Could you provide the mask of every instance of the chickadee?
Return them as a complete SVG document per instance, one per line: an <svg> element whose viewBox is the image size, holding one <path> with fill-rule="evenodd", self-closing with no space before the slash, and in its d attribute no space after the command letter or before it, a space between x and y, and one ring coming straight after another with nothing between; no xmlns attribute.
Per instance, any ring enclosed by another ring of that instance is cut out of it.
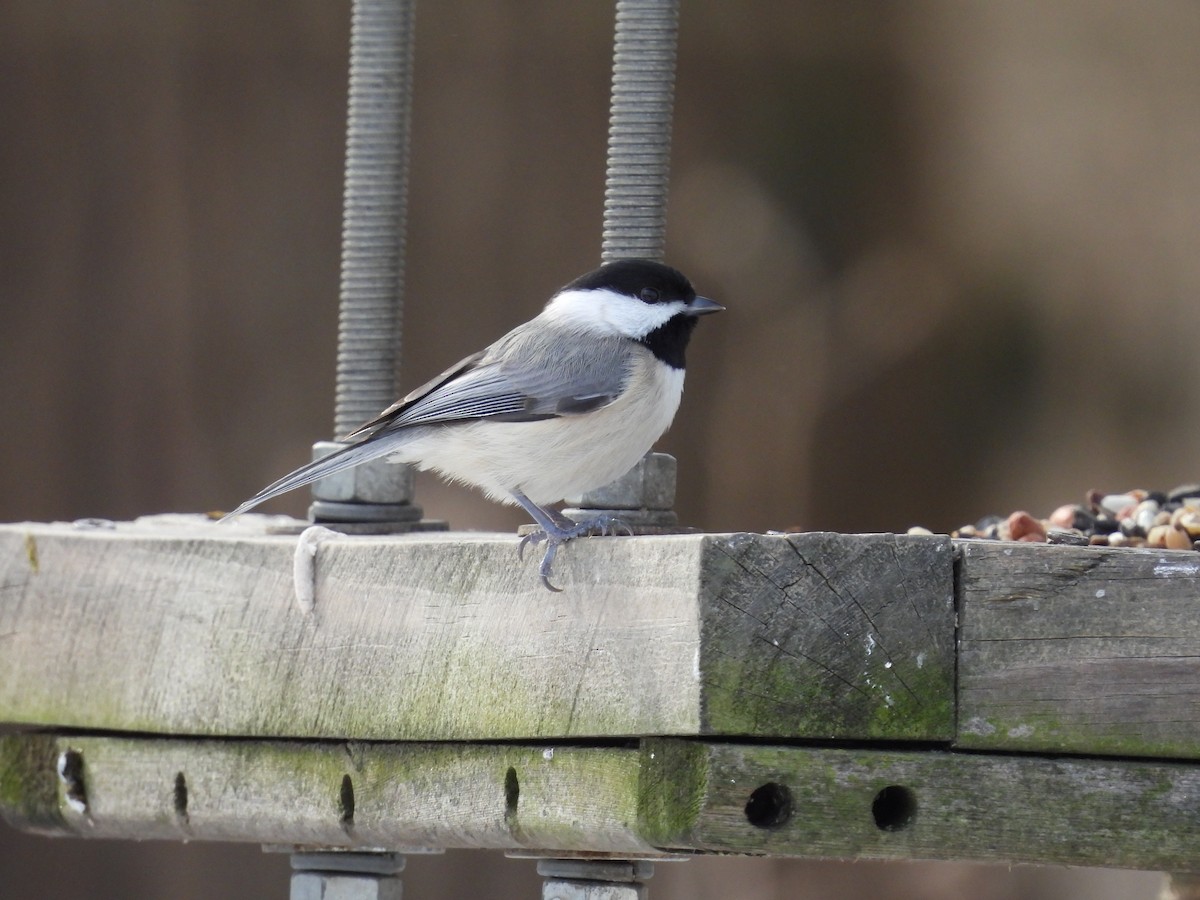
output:
<svg viewBox="0 0 1200 900"><path fill-rule="evenodd" d="M344 438L348 446L300 468L268 486L224 518L234 517L273 497L380 456L480 488L491 500L523 506L540 528L520 543L548 544L539 571L543 584L552 591L551 567L559 545L598 530L603 534L622 525L606 516L577 524L546 505L603 486L629 471L670 425L679 405L684 382L685 350L698 317L725 308L695 292L687 278L672 267L646 260L628 259L609 263L561 287L538 316L423 385Z"/></svg>

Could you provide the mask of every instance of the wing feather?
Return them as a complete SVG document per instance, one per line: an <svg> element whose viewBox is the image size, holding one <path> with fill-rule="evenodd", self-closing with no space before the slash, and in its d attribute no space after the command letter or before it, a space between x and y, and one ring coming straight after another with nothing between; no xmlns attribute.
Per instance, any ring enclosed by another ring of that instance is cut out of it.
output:
<svg viewBox="0 0 1200 900"><path fill-rule="evenodd" d="M415 389L379 414L353 431L339 439L345 443L369 437L371 433L388 424L405 409L454 379L471 370L485 357L487 350L477 352L460 361L429 381Z"/></svg>
<svg viewBox="0 0 1200 900"><path fill-rule="evenodd" d="M342 439L350 445L298 469L258 493L225 518L245 512L265 500L363 462L389 454L402 436L396 433L410 426L488 419L507 421L526 421L583 414L610 404L623 390L632 365L631 353L650 352L625 339L565 334L535 320L513 331L484 351L465 358Z"/></svg>
<svg viewBox="0 0 1200 900"><path fill-rule="evenodd" d="M416 390L348 436L347 440L362 440L404 427L472 420L528 421L587 413L611 403L620 393L628 376L631 342L619 337L585 338L531 322L514 330L486 350L466 358Z"/></svg>

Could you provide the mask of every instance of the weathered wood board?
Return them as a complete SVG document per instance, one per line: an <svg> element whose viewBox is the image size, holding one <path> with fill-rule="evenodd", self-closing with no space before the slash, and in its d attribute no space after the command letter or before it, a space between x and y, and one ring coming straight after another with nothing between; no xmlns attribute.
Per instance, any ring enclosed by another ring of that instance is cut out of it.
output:
<svg viewBox="0 0 1200 900"><path fill-rule="evenodd" d="M911 859L964 859L1200 871L1200 767L1183 763L1005 756L962 753L780 747L661 740L643 743L643 838L663 848L779 856Z"/></svg>
<svg viewBox="0 0 1200 900"><path fill-rule="evenodd" d="M27 734L0 737L0 813L16 827L46 834L97 838L241 841L353 848L434 848L579 849L630 854L654 851L638 835L637 810L640 761L637 748L452 744L396 744L137 739Z"/></svg>
<svg viewBox="0 0 1200 900"><path fill-rule="evenodd" d="M960 624L958 745L971 748L1193 758L1200 756L1200 553L1181 551L1055 547L1029 544L963 542L959 580Z"/></svg>
<svg viewBox="0 0 1200 900"><path fill-rule="evenodd" d="M296 536L266 535L251 524L233 528L195 520L93 529L33 524L0 526L0 722L159 734L397 740L462 740L724 734L792 738L952 740L954 732L954 623L951 546L947 538L876 535L686 535L582 540L560 552L555 573L565 592L553 595L538 584L535 560L517 561L515 537L469 534L334 538L320 545L315 563L315 607L307 613L296 600L292 574Z"/></svg>
<svg viewBox="0 0 1200 900"><path fill-rule="evenodd" d="M954 629L952 548L948 539L814 533L773 536L746 534L714 536L705 543L701 580L701 672L706 733L809 738L886 738L946 740L954 728Z"/></svg>
<svg viewBox="0 0 1200 900"><path fill-rule="evenodd" d="M654 738L626 746L352 743L68 736L25 734L0 738L0 813L17 827L48 834L132 839L217 840L338 847L435 848L482 847L555 852L603 852L627 855L667 852L880 859L967 859L1200 871L1200 766L1174 762L994 756L973 753L773 746Z"/></svg>

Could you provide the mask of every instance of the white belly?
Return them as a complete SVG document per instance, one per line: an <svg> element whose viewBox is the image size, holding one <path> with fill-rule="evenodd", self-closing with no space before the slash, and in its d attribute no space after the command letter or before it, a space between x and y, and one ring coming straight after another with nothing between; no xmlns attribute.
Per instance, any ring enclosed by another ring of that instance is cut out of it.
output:
<svg viewBox="0 0 1200 900"><path fill-rule="evenodd" d="M540 506L603 486L629 471L667 429L677 411L683 389L684 371L666 367L650 359L638 359L644 379L645 390L633 391L600 410L584 414L524 423L478 422L440 428L421 429L388 459L413 463L422 469L432 469L447 478L480 487L491 499L512 504L511 492L518 489Z"/></svg>

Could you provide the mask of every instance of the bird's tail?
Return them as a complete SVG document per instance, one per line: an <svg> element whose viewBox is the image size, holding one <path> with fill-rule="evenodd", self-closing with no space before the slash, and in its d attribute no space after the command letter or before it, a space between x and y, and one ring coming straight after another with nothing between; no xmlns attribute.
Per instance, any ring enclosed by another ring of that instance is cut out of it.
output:
<svg viewBox="0 0 1200 900"><path fill-rule="evenodd" d="M223 522L248 511L267 500L372 459L386 455L396 449L394 441L369 440L347 446L299 468L266 487L232 511L223 516L219 521Z"/></svg>

